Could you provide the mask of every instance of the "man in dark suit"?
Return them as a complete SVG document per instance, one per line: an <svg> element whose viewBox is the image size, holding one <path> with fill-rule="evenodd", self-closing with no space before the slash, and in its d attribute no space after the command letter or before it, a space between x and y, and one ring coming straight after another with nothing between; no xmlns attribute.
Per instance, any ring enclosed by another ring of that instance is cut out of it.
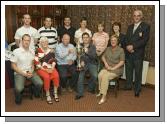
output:
<svg viewBox="0 0 167 124"><path fill-rule="evenodd" d="M135 10L133 14L134 24L131 24L128 28L126 36L126 52L125 50L126 56L126 61L125 65L126 73L126 78L127 82L125 86L125 90L130 90L132 89L133 75L133 69L135 72L135 79L134 86L135 96L138 98L141 90L142 74L143 63L145 47L147 42L148 42L149 38L150 26L144 22L142 22L142 19L143 15L141 10Z"/></svg>

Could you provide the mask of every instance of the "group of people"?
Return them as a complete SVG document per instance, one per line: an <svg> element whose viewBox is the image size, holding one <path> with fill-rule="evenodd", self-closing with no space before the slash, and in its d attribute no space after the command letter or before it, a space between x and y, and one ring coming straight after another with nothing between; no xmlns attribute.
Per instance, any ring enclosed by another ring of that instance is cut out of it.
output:
<svg viewBox="0 0 167 124"><path fill-rule="evenodd" d="M46 93L46 100L48 104L53 104L52 98L50 91L51 82L53 83L54 101L59 103L58 91L58 87L63 93L67 88L69 92L76 91L75 101L81 99L84 95L84 83L85 75L89 72L90 76L88 83L88 91L93 94L97 93L96 92L96 88L98 85L99 92L95 95L101 98L98 104L101 104L105 102L109 83L109 81L113 79L122 75L123 73L124 63L126 70L126 81L125 90L131 90L133 86L133 70L135 70L135 77L134 86L135 96L139 97L141 90L142 69L144 56L144 51L146 44L149 40L149 36L150 26L144 22L142 20L143 15L141 10L134 10L133 17L134 23L129 26L126 35L121 32L121 23L116 22L112 25L113 35L109 37L108 33L104 32L104 23L102 22L98 23L97 28L98 31L92 35L92 33L87 27L87 22L86 18L82 18L80 22L80 28L77 30L71 26L71 21L70 17L64 17L64 25L56 29L50 25L52 25L52 20L50 17L46 17L44 21L44 26L37 30L30 25L31 21L31 18L29 14L24 14L23 19L24 25L17 30L14 37L18 48L13 51L14 57L11 58L12 67L15 72L14 79L15 77L15 100L16 104L21 104L22 100L22 91L24 90L24 86L25 80L31 80L35 87L35 96L39 98L42 87L43 87ZM77 56L76 46L79 42L82 45L84 53L81 57L81 62L82 70L77 70L77 62L76 64ZM70 73L71 78L67 78Z"/></svg>

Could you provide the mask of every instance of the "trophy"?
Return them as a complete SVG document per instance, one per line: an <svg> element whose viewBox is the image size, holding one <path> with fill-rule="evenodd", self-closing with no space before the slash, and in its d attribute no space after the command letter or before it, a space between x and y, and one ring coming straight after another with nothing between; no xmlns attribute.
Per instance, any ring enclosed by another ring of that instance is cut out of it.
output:
<svg viewBox="0 0 167 124"><path fill-rule="evenodd" d="M84 68L81 66L81 57L84 53L84 50L83 45L82 47L79 41L78 41L76 45L77 61L77 70L80 71Z"/></svg>

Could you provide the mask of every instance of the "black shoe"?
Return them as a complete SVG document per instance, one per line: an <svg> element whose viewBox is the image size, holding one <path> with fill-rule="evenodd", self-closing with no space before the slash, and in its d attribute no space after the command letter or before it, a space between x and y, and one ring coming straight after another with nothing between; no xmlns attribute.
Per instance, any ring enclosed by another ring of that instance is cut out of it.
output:
<svg viewBox="0 0 167 124"><path fill-rule="evenodd" d="M139 97L140 95L139 91L138 93L137 91L135 94L135 97Z"/></svg>
<svg viewBox="0 0 167 124"><path fill-rule="evenodd" d="M17 105L21 105L22 101L23 100L15 100L15 102Z"/></svg>
<svg viewBox="0 0 167 124"><path fill-rule="evenodd" d="M76 95L75 100L78 100L84 96L80 96Z"/></svg>

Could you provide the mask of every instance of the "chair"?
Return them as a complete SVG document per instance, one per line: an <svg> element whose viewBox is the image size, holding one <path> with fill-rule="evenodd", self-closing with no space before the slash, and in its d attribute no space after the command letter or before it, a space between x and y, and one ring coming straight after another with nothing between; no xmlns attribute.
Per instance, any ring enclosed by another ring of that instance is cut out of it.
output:
<svg viewBox="0 0 167 124"><path fill-rule="evenodd" d="M24 86L23 96L28 96L32 101L33 97L33 83L31 81L27 80L26 79Z"/></svg>
<svg viewBox="0 0 167 124"><path fill-rule="evenodd" d="M114 89L115 98L116 98L118 93L117 92L119 89L119 82L120 76L117 77L109 81L109 84L111 82L115 82Z"/></svg>

